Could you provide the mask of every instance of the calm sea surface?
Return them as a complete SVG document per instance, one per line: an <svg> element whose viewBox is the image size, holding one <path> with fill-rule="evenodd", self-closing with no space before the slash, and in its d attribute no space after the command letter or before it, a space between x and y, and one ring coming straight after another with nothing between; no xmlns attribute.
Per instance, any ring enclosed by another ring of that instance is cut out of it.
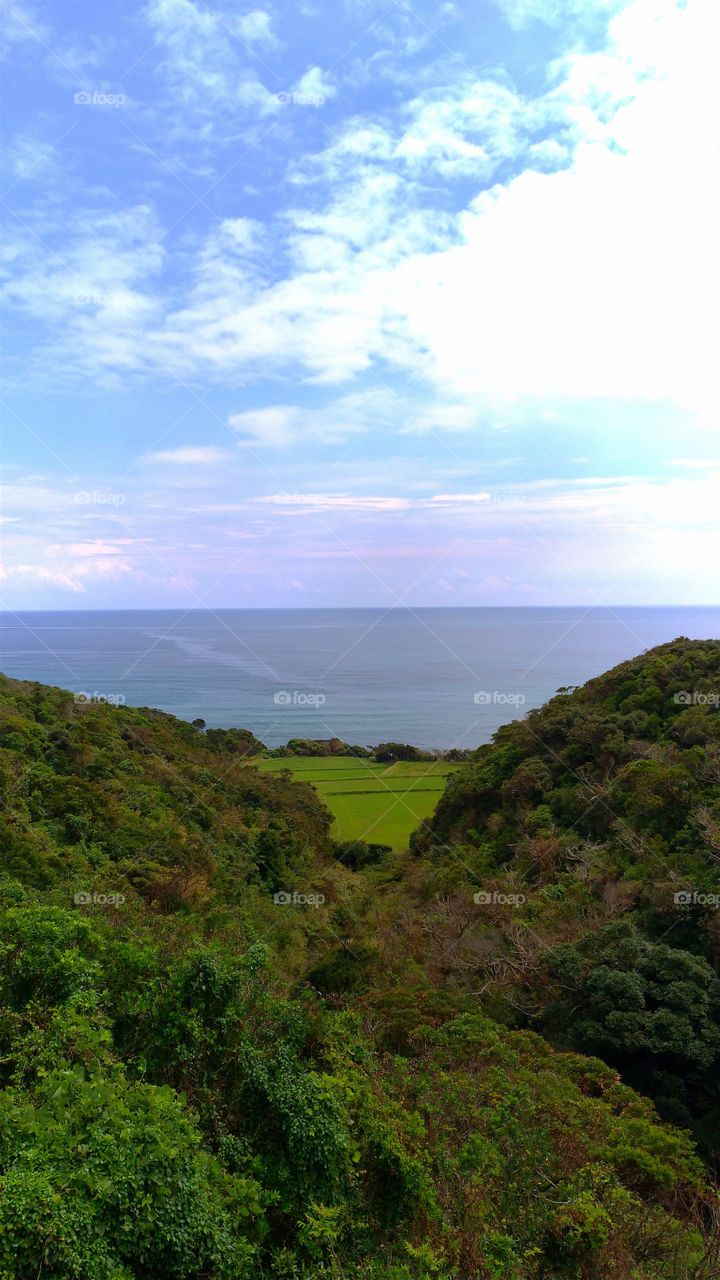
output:
<svg viewBox="0 0 720 1280"><path fill-rule="evenodd" d="M338 737L354 743L372 744L393 738L429 748L472 747L488 740L498 726L545 702L562 685L579 684L647 648L683 635L693 638L720 638L720 608L528 608L281 610L39 612L0 615L0 670L13 677L59 685L76 692L115 697L129 704L159 707L187 720L202 717L209 726L246 726L273 747L293 736Z"/></svg>

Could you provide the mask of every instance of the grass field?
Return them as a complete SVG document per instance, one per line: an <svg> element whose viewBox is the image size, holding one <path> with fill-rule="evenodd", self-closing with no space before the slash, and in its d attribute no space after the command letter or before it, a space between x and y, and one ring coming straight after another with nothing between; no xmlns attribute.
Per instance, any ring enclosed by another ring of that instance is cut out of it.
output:
<svg viewBox="0 0 720 1280"><path fill-rule="evenodd" d="M289 757L254 761L263 772L275 772L288 768L296 778L311 783L323 798L335 817L333 836L340 841L359 839L389 845L395 848L406 848L410 833L435 810L449 773L457 766L443 762L401 762L391 765L377 764L368 760L337 757Z"/></svg>

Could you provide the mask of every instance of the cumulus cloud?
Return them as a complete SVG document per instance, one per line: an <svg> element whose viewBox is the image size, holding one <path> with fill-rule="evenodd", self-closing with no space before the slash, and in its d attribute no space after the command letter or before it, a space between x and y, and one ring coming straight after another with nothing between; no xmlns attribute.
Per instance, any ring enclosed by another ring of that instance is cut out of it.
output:
<svg viewBox="0 0 720 1280"><path fill-rule="evenodd" d="M275 46L278 42L277 37L273 30L272 17L267 11L256 9L246 14L228 17L226 21L229 29L235 32L251 46L257 45Z"/></svg>
<svg viewBox="0 0 720 1280"><path fill-rule="evenodd" d="M435 171L445 177L466 176L477 180L491 176L500 161L517 156L522 147L523 135L534 127L533 105L523 101L522 97L506 85L490 80L470 82L439 98L432 91L411 101L405 110L411 122L394 145L393 156L411 169Z"/></svg>
<svg viewBox="0 0 720 1280"><path fill-rule="evenodd" d="M161 229L150 229L148 210L112 215L72 231L59 262L31 265L32 238L20 230L8 300L54 322L65 318L74 297L93 298L91 324L79 314L60 356L89 370L209 370L238 381L250 373L298 371L311 381L342 384L375 366L421 379L450 405L499 399L609 396L670 402L707 413L717 408L712 331L705 318L719 292L715 230L720 214L716 165L706 159L717 153L713 53L718 17L713 0L692 0L685 6L636 0L612 21L604 53L575 53L557 62L554 86L531 101L499 82L456 80L446 93L415 95L394 121L350 120L328 149L296 167L295 201L273 225L256 230L250 247L247 218L225 219L199 247L181 306L158 294L150 282L168 256ZM228 95L229 54L224 20L186 0L154 0L148 11L166 43L185 94ZM423 186L426 176L473 183L477 193L455 210L439 209ZM237 428L282 442L295 430L282 405L239 424ZM300 83L328 92L327 80L315 67ZM488 171L510 159L514 169L488 187ZM305 196L312 173L327 186ZM468 409L451 410L457 423ZM181 263L193 263L184 245Z"/></svg>
<svg viewBox="0 0 720 1280"><path fill-rule="evenodd" d="M291 242L300 270L278 283L223 282L212 298L209 321L193 306L170 322L173 335L182 332L187 348L222 365L299 362L311 377L340 382L381 361L426 377L448 395L657 397L704 409L715 404L711 330L704 318L718 293L715 229L720 212L716 169L705 162L715 147L712 52L717 13L709 0L694 0L685 10L667 8L646 47L637 13L641 0L612 24L611 43L601 65L577 55L566 65L566 81L543 112L563 111L574 140L572 165L549 173L530 168L475 197L452 225L431 209L408 213L393 162L382 155L382 133L371 134L380 163L351 180L352 162L330 205L321 211L295 210ZM489 144L465 137L436 118L450 108L424 103L399 144L442 173L457 163L476 169L479 188L485 171L471 148ZM513 106L499 90L493 131L503 151L514 144ZM460 103L465 122L472 115L467 98Z"/></svg>
<svg viewBox="0 0 720 1280"><path fill-rule="evenodd" d="M318 66L313 66L306 71L293 87L292 96L294 101L299 105L320 106L335 95L336 89L330 75Z"/></svg>

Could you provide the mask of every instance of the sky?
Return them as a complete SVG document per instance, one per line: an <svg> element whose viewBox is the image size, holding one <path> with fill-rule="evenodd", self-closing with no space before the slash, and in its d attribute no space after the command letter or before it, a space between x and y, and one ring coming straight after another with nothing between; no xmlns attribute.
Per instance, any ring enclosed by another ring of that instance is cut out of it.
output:
<svg viewBox="0 0 720 1280"><path fill-rule="evenodd" d="M11 0L3 5L3 216L2 608L51 609L717 603L720 555L718 342L720 161L717 0L281 0L99 4L83 0Z"/></svg>

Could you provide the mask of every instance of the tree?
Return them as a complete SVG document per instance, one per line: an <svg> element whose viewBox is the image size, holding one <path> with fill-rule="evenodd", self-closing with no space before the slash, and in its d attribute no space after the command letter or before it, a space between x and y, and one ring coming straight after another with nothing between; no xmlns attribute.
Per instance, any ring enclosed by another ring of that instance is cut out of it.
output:
<svg viewBox="0 0 720 1280"><path fill-rule="evenodd" d="M715 1076L720 1058L720 982L707 961L686 951L644 939L634 925L627 921L610 925L574 944L560 944L546 954L543 980L555 983L555 997L543 1014L542 1024L556 1041L600 1057L615 1066L635 1088L652 1096L665 1118L687 1125L699 1122L700 1136L716 1146L717 1138L701 1119L716 1106Z"/></svg>

